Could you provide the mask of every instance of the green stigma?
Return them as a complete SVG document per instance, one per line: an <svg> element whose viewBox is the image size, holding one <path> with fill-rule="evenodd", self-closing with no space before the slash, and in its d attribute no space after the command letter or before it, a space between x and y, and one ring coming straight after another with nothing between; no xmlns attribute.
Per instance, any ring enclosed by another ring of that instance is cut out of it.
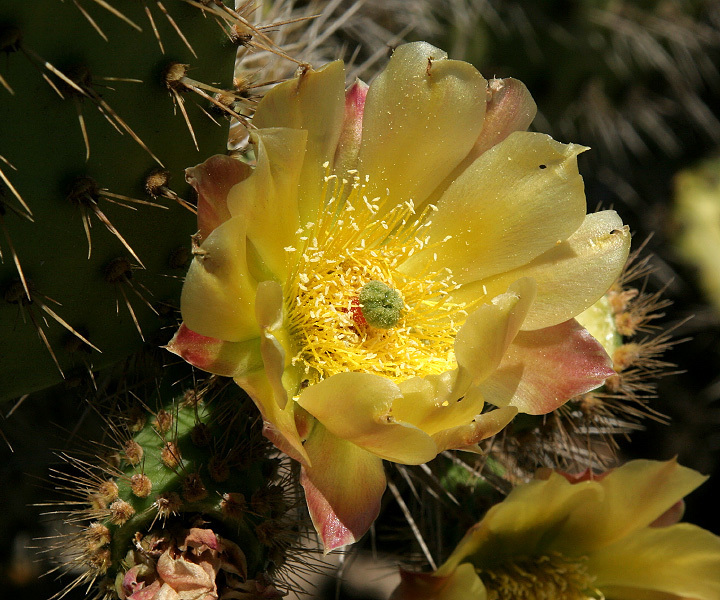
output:
<svg viewBox="0 0 720 600"><path fill-rule="evenodd" d="M400 318L404 304L402 298L398 292L387 285L379 281L372 280L363 286L359 293L359 304L364 318L370 326L378 328L389 329L396 325Z"/></svg>

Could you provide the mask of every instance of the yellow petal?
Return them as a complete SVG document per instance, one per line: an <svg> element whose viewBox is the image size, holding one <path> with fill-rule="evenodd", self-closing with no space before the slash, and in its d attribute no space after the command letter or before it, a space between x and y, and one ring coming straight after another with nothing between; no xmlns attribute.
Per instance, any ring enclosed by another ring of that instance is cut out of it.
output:
<svg viewBox="0 0 720 600"><path fill-rule="evenodd" d="M572 236L524 266L494 277L463 286L452 295L459 302L466 302L485 294L491 297L505 291L509 284L521 277L531 277L537 282L537 295L521 329L530 330L553 326L573 318L595 302L606 292L619 275L627 259L630 245L630 233L615 211L603 211L587 215L583 223Z"/></svg>
<svg viewBox="0 0 720 600"><path fill-rule="evenodd" d="M311 460L311 466L302 466L301 481L304 488L308 507L313 523L324 545L325 552L353 543L365 533L379 514L381 499L387 484L381 459L357 446L335 436L321 425L316 423L304 446Z"/></svg>
<svg viewBox="0 0 720 600"><path fill-rule="evenodd" d="M455 342L455 353L458 364L468 372L473 384L477 385L491 375L499 365L507 349L520 329L535 296L535 282L530 279L522 279L512 284L507 292L494 298L491 304L483 305L469 315L457 334Z"/></svg>
<svg viewBox="0 0 720 600"><path fill-rule="evenodd" d="M251 176L234 186L228 195L228 209L233 216L243 217L247 224L247 236L266 268L278 279L283 280L288 272L287 248L294 244L299 223L298 210L298 191L307 135L305 131L279 128L259 130L250 135L256 145L257 163Z"/></svg>
<svg viewBox="0 0 720 600"><path fill-rule="evenodd" d="M503 502L492 507L480 523L471 528L441 569L450 569L461 562L469 560L478 568L485 568L502 561L504 557L542 555L557 537L560 530L568 517L581 506L591 502L594 507L597 500L602 497L602 491L596 481L581 485L573 485L559 474L552 474L548 480L541 481L537 480L515 487ZM573 549L569 555L576 554Z"/></svg>
<svg viewBox="0 0 720 600"><path fill-rule="evenodd" d="M489 411L478 415L469 423L439 431L432 436L439 453L449 449L457 449L475 452L481 451L476 446L479 442L496 434L509 424L516 415L518 411L516 407L508 406Z"/></svg>
<svg viewBox="0 0 720 600"><path fill-rule="evenodd" d="M344 118L345 100L345 69L342 61L334 61L315 71L311 68L302 67L299 75L272 88L261 100L253 118L253 125L259 129L280 127L307 131L307 147L302 168L299 206L301 222L305 223L313 217L321 191L325 172L323 165L327 160L332 165Z"/></svg>
<svg viewBox="0 0 720 600"><path fill-rule="evenodd" d="M693 525L683 523L663 528L647 528L591 554L587 564L589 571L597 577L595 585L602 590L607 598L646 598L642 590L672 594L671 598L691 598L695 600L717 600L720 596L720 537ZM613 592L622 589L622 596Z"/></svg>
<svg viewBox="0 0 720 600"><path fill-rule="evenodd" d="M334 375L303 390L296 402L316 418L335 436L347 440L384 459L405 464L423 464L437 455L435 444L427 434L411 425L395 421L392 414L393 403L403 395L397 385L390 380L370 373L351 372Z"/></svg>
<svg viewBox="0 0 720 600"><path fill-rule="evenodd" d="M664 462L644 460L634 460L616 469L599 481L576 483L576 487L592 485L599 486L603 493L601 501L578 508L565 522L554 549L585 553L622 539L631 537L639 530L648 526L678 501L701 484L706 478L696 471L681 466L674 460Z"/></svg>
<svg viewBox="0 0 720 600"><path fill-rule="evenodd" d="M181 296L181 310L185 324L190 329L202 335L226 341L237 342L259 337L259 331L254 312L256 282L250 273L246 253L246 222L240 218L231 218L214 229L203 243L187 274Z"/></svg>
<svg viewBox="0 0 720 600"><path fill-rule="evenodd" d="M537 110L536 105L525 85L521 82L512 78L493 79L488 82L486 111L481 133L470 151L437 188L428 199L429 203L436 204L438 200L452 183L456 179L482 154L515 131L525 131L535 117Z"/></svg>
<svg viewBox="0 0 720 600"><path fill-rule="evenodd" d="M402 271L411 274L446 267L452 270L454 279L459 283L468 283L520 267L553 247L558 241L567 239L582 224L586 209L583 182L577 168L577 155L585 149L581 146L560 144L545 134L516 132L483 154L456 179L437 203L438 210L430 214L430 225L422 231L431 238L427 248L415 254L402 265Z"/></svg>
<svg viewBox="0 0 720 600"><path fill-rule="evenodd" d="M598 341L573 319L552 327L519 333L508 348L498 368L479 385L488 402L498 406L513 405L526 414L546 414L556 409L571 398L595 389L602 385L607 378L615 374L612 365L612 361Z"/></svg>
<svg viewBox="0 0 720 600"><path fill-rule="evenodd" d="M422 377L415 377L398 384L402 395L393 402L392 413L396 420L412 424L432 436L442 430L470 423L474 417L482 412L484 401L482 395L468 389L468 382L458 384L458 369L444 373Z"/></svg>
<svg viewBox="0 0 720 600"><path fill-rule="evenodd" d="M447 59L447 54L423 41L397 47L386 68L371 84L366 99L358 167L361 175L368 176L367 196L385 198L388 187L394 205L412 199L417 207L467 154L480 133L485 111L486 80L469 63Z"/></svg>
<svg viewBox="0 0 720 600"><path fill-rule="evenodd" d="M208 372L224 376L231 377L257 371L263 368L263 362L260 350L260 339L252 339L241 342L228 342L201 335L191 330L183 323L165 349L179 356L191 365Z"/></svg>
<svg viewBox="0 0 720 600"><path fill-rule="evenodd" d="M279 405L285 398L276 398L277 383L272 385L265 370L244 375L235 378L236 383L244 389L259 409L264 421L263 434L279 449L297 461L308 464L310 460L302 444L302 439L312 426L301 410L294 402L287 402L284 409Z"/></svg>

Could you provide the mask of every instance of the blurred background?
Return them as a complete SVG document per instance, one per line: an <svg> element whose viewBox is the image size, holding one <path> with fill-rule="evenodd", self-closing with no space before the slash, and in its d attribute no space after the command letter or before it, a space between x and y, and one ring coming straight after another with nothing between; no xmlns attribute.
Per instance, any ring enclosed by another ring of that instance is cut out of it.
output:
<svg viewBox="0 0 720 600"><path fill-rule="evenodd" d="M532 128L592 148L580 157L580 168L585 180L589 208L615 208L634 232L634 248L644 243L643 256L652 255L646 289L671 301L648 335L670 335L674 343L667 346L649 406L668 419L649 420L620 443L620 457L666 459L677 456L680 463L714 476L687 500L686 519L720 535L720 513L715 509L720 491L720 70L720 0L413 0L297 2L288 8L299 14L324 14L304 35L307 59L315 64L324 59L342 56L366 82L384 63L392 48L401 42L422 39L446 50L451 57L471 62L487 77L513 77L525 82L539 108ZM18 598L49 598L60 588L52 573L38 581L38 574L48 570L48 562L27 546L45 546L41 539L58 533L40 514L48 509L36 505L52 499L47 470L53 468L53 453L95 434L99 425L76 391L54 388L3 408L0 476L0 578ZM332 577L320 585L330 598L384 598L394 560L385 563L361 569L365 592L350 584L341 589ZM404 515L390 499L379 532L364 542L364 553L335 560L363 563L374 546L385 547ZM84 598L84 589L67 597ZM358 571L347 567L348 581ZM321 40L308 47L307 39Z"/></svg>

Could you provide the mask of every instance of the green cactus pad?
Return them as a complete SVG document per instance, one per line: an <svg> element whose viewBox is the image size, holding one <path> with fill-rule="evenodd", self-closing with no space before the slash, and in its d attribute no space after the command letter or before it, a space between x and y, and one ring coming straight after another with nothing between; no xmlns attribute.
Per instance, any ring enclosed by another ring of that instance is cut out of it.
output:
<svg viewBox="0 0 720 600"><path fill-rule="evenodd" d="M211 102L190 92L173 92L162 78L171 64L189 65L189 75L217 86L231 86L235 51L215 19L206 17L200 8L179 0L162 4L188 44L155 3L147 3L163 46L163 53L145 11L145 3L127 0L109 2L126 20L92 2L82 4L86 16L75 3L56 0L11 0L0 5L0 113L0 247L5 261L0 266L0 400L15 397L62 381L60 370L66 375L100 369L143 347L143 339L156 344L164 342L166 322L155 313L167 313L179 296L184 264L178 264L178 248L188 248L196 227L194 215L175 200L192 197L184 179L184 169L226 148L228 121L208 118ZM151 188L145 178L161 169L167 182ZM181 101L194 130L192 136L177 102ZM103 352L95 351L71 333L70 328ZM125 268L111 277L108 270L122 262Z"/></svg>

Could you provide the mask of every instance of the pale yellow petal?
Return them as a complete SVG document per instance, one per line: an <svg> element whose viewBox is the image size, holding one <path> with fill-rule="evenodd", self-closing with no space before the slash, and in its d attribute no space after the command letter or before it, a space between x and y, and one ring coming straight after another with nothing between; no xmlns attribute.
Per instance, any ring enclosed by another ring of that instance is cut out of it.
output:
<svg viewBox="0 0 720 600"><path fill-rule="evenodd" d="M673 594L673 598L685 598L697 600L717 600L720 596L720 537L691 524L683 523L663 528L647 528L590 554L587 565L590 572L597 577L595 584L605 593L607 598L643 598L642 589ZM614 595L612 589L623 588L626 595ZM633 589L638 590L638 596L632 593Z"/></svg>
<svg viewBox="0 0 720 600"><path fill-rule="evenodd" d="M503 274L463 286L451 295L456 301L467 302L486 295L491 297L505 291L510 283L522 277L531 277L537 282L537 295L521 329L530 330L553 326L573 318L599 299L617 279L627 259L630 246L630 233L615 211L603 211L587 215L578 230L566 241L558 244L526 265Z"/></svg>
<svg viewBox="0 0 720 600"><path fill-rule="evenodd" d="M468 283L511 270L526 264L575 232L585 218L586 206L583 182L577 168L577 155L586 149L582 146L562 144L541 133L515 132L479 157L450 186L437 203L437 211L429 214L430 225L422 230L431 239L427 248L415 254L401 266L403 272L414 274L445 267L451 269L457 283Z"/></svg>
<svg viewBox="0 0 720 600"><path fill-rule="evenodd" d="M266 371L258 371L235 378L236 383L244 389L259 409L264 422L263 433L275 446L296 460L303 463L308 464L310 460L302 444L302 440L311 428L312 422L294 402L288 402L282 409L280 403L285 399L276 397L277 383L271 384Z"/></svg>
<svg viewBox="0 0 720 600"><path fill-rule="evenodd" d="M499 365L508 347L514 339L531 307L536 293L534 280L522 279L512 284L506 293L493 298L492 303L483 305L470 314L457 334L455 342L455 353L458 365L466 370L470 376L473 384L477 385L491 375Z"/></svg>
<svg viewBox="0 0 720 600"><path fill-rule="evenodd" d="M306 144L307 132L300 130L278 128L259 130L250 135L256 146L257 163L251 176L234 186L228 195L228 207L231 214L245 219L247 224L247 235L262 264L256 268L271 273L276 279L284 280L288 267L288 247L292 247L296 240L296 232L299 226L298 199L300 176Z"/></svg>
<svg viewBox="0 0 720 600"><path fill-rule="evenodd" d="M475 416L469 423L460 425L439 431L432 436L439 453L449 449L456 449L477 452L481 451L477 444L482 441L498 433L511 422L518 412L516 407L508 406L489 411Z"/></svg>
<svg viewBox="0 0 720 600"><path fill-rule="evenodd" d="M188 271L181 294L181 312L186 326L193 331L205 336L216 338L224 341L237 342L260 337L254 310L257 283L251 275L246 256L246 222L241 218L232 218L215 228L201 246Z"/></svg>
<svg viewBox="0 0 720 600"><path fill-rule="evenodd" d="M345 71L342 61L334 61L316 71L308 67L302 67L298 76L275 86L261 100L253 119L253 125L259 129L280 127L307 131L307 145L300 180L299 208L302 222L308 222L314 215L326 172L323 164L328 161L331 169L343 122L345 106Z"/></svg>
<svg viewBox="0 0 720 600"><path fill-rule="evenodd" d="M338 438L317 422L304 444L312 466L303 465L300 481L304 488L308 509L313 523L323 543L325 552L353 543L365 534L377 517L381 506L381 501L386 485L386 480L382 460L377 456L345 440Z"/></svg>
<svg viewBox="0 0 720 600"><path fill-rule="evenodd" d="M349 372L334 375L303 390L298 399L297 403L320 421L331 433L340 438L351 442L384 459L405 464L420 464L430 460L437 455L435 443L426 433L411 425L395 421L392 414L392 405L402 394L397 385L390 380L370 373Z"/></svg>
<svg viewBox="0 0 720 600"><path fill-rule="evenodd" d="M418 206L469 152L481 130L485 111L486 81L469 63L447 59L446 53L424 42L417 42L397 47L385 70L371 83L365 105L359 163L360 175L369 177L366 193L370 198L377 196L385 199L388 188L394 205L412 199Z"/></svg>
<svg viewBox="0 0 720 600"><path fill-rule="evenodd" d="M631 537L639 530L648 526L678 501L701 484L706 478L696 471L678 465L675 460L665 461L634 460L616 469L599 481L573 484L577 486L599 486L602 491L602 496L597 503L589 503L577 509L566 521L553 546L557 550L585 553L623 539Z"/></svg>
<svg viewBox="0 0 720 600"><path fill-rule="evenodd" d="M396 420L412 424L432 436L442 430L470 423L476 415L480 414L484 406L483 396L475 390L468 390L468 380L464 384L458 382L458 370L423 377L415 377L397 384L403 394L392 403L392 415Z"/></svg>
<svg viewBox="0 0 720 600"><path fill-rule="evenodd" d="M580 507L590 503L594 506L602 496L602 491L596 481L581 485L573 485L560 475L552 474L548 480L537 480L515 487L504 501L492 507L480 523L471 528L441 569L449 569L466 560L481 568L485 568L503 560L504 557L542 555L552 548L553 543L568 517Z"/></svg>

